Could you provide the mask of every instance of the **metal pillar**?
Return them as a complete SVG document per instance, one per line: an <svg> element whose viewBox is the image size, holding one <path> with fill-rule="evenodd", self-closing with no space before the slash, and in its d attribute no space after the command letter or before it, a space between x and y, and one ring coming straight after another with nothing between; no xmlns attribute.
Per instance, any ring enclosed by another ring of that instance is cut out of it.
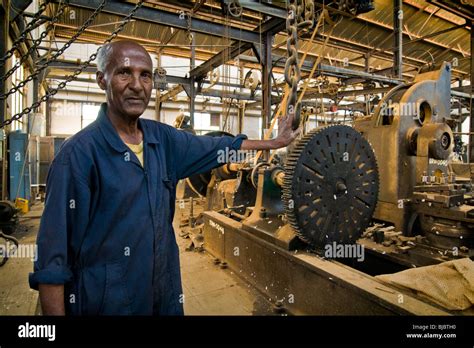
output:
<svg viewBox="0 0 474 348"><path fill-rule="evenodd" d="M271 111L271 79L272 57L272 40L273 34L267 32L263 34L263 50L261 59L262 69L262 133L261 137L263 138L265 133L264 129L268 129L270 126L272 112Z"/></svg>
<svg viewBox="0 0 474 348"><path fill-rule="evenodd" d="M27 133L30 134L34 131L33 128L36 123L37 128L38 126L39 125L35 122L41 122L41 119L38 119L36 114L40 112L40 107L38 107L33 109L33 113L30 113L24 117L28 118L27 119ZM39 100L39 78L37 77L33 78L32 85L33 89L32 98L32 102L35 103ZM40 77L42 80L43 78L44 77ZM41 129L41 127L38 128Z"/></svg>
<svg viewBox="0 0 474 348"><path fill-rule="evenodd" d="M191 127L194 127L194 123L195 101L195 80L194 76L190 77L189 99L189 105L190 123ZM191 72L195 67L195 37L194 33L191 33L192 37L191 42L191 49L190 68Z"/></svg>
<svg viewBox="0 0 474 348"><path fill-rule="evenodd" d="M367 53L364 55L365 71L367 73L369 73L370 67L370 55L371 54ZM370 99L368 95L364 95L364 99L366 111L366 115L370 115L370 108L369 101Z"/></svg>
<svg viewBox="0 0 474 348"><path fill-rule="evenodd" d="M456 131L458 132L462 132L462 122L458 122L456 126ZM461 120L462 111L463 107L462 108L462 103L459 103L458 110L458 115ZM458 78L458 86L461 87L462 87L463 78Z"/></svg>
<svg viewBox="0 0 474 348"><path fill-rule="evenodd" d="M402 79L402 48L403 42L402 44L403 38L403 17L402 0L393 0L394 2L393 20L394 32L394 76Z"/></svg>
<svg viewBox="0 0 474 348"><path fill-rule="evenodd" d="M471 88L470 97L470 124L469 133L470 131L469 140L469 163L474 163L474 133L473 135L474 129L474 110L473 105L472 98L474 91L474 20L471 23L471 29L470 33L471 37L471 43L470 47L471 49L470 84Z"/></svg>
<svg viewBox="0 0 474 348"><path fill-rule="evenodd" d="M46 136L51 136L51 113L52 115L51 108L51 100L48 100L46 103L46 124Z"/></svg>
<svg viewBox="0 0 474 348"><path fill-rule="evenodd" d="M159 122L160 120L161 122L161 101L160 103L161 95L161 90L158 88L156 88L155 107L155 120ZM157 64L158 68L161 67L161 49L157 50Z"/></svg>
<svg viewBox="0 0 474 348"><path fill-rule="evenodd" d="M245 106L245 102L244 100L240 100L241 101L238 101L239 105L238 110L238 132L239 134L243 133L244 114ZM245 78L244 73L244 68L242 64L240 64L239 69L239 78L240 86L241 86L240 90L241 94L243 92L244 78Z"/></svg>

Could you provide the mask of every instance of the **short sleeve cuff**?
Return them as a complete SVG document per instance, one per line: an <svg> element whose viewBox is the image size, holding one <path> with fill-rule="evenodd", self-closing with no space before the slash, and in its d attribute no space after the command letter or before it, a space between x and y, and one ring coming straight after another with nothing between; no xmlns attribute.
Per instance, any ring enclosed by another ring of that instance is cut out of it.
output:
<svg viewBox="0 0 474 348"><path fill-rule="evenodd" d="M234 150L240 150L242 143L245 140L249 138L244 134L239 134L234 137L232 142L231 144L231 148Z"/></svg>
<svg viewBox="0 0 474 348"><path fill-rule="evenodd" d="M73 275L70 269L66 267L57 267L59 268L52 269L50 268L37 271L29 274L29 284L32 289L38 290L39 284L64 284L71 281L73 279Z"/></svg>

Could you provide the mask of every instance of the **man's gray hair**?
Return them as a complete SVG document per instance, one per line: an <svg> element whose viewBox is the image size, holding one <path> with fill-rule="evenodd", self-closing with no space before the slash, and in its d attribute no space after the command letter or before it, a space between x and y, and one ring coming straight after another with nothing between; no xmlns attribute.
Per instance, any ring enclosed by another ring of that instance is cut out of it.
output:
<svg viewBox="0 0 474 348"><path fill-rule="evenodd" d="M101 47L97 55L97 70L101 72L105 72L106 67L109 59L113 50L111 43L107 43Z"/></svg>

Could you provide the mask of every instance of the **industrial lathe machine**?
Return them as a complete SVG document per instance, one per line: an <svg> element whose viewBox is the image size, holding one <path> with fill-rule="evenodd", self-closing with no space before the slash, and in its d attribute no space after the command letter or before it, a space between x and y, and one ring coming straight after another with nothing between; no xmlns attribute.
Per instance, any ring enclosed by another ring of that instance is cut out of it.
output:
<svg viewBox="0 0 474 348"><path fill-rule="evenodd" d="M220 262L255 287L272 301L277 311L299 314L396 314L441 315L454 313L420 296L415 292L382 282L377 276L474 256L474 207L471 178L457 176L452 169L454 138L450 125L450 64L444 63L439 70L419 74L413 82L395 87L385 95L371 115L357 118L352 126L337 124L316 128L308 132L286 153L279 153L265 161L228 164L210 173L191 178L187 181L195 193L206 197L204 211L194 226L193 232L201 235L202 246ZM457 313L474 314L472 308Z"/></svg>

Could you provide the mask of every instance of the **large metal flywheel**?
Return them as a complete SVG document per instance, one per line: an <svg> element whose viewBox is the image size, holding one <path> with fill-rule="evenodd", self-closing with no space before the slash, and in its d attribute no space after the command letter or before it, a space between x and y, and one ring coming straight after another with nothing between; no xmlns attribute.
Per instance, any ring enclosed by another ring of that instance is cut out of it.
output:
<svg viewBox="0 0 474 348"><path fill-rule="evenodd" d="M310 132L301 139L289 155L285 167L285 176L282 195L288 221L300 238L314 247L320 249L326 245L334 242L344 244L354 243L368 226L377 202L379 183L378 169L375 156L370 144L361 134L351 127L342 125L334 125L316 129Z"/></svg>

